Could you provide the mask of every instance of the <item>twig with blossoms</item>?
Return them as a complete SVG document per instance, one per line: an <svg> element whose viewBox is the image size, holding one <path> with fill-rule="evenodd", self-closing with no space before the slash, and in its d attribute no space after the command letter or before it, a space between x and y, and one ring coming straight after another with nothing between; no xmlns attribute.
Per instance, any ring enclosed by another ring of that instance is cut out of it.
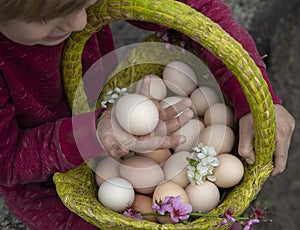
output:
<svg viewBox="0 0 300 230"><path fill-rule="evenodd" d="M123 214L130 217L138 220L142 220L144 216L170 216L170 217L174 223L183 222L187 221L192 217L205 217L220 218L224 218L224 219L219 226L223 226L231 224L229 228L231 230L237 230L241 228L241 227L245 230L250 230L254 224L262 222L272 222L266 219L266 213L265 209L255 208L252 213L250 217L234 217L234 212L230 209L226 210L222 215L215 214L192 212L192 205L183 203L182 196L166 196L164 200L159 200L154 203L152 207L156 212L145 213L141 213L135 210L133 206L131 206L124 211Z"/></svg>
<svg viewBox="0 0 300 230"><path fill-rule="evenodd" d="M243 230L248 230L252 229L253 225L262 222L272 222L272 220L267 220L266 217L266 210L261 208L254 208L252 213L250 217L245 217L233 218L233 213L231 210L227 210L224 214L225 219L224 220L221 224L221 226L224 226L230 223L233 223L229 230L239 230L242 226Z"/></svg>

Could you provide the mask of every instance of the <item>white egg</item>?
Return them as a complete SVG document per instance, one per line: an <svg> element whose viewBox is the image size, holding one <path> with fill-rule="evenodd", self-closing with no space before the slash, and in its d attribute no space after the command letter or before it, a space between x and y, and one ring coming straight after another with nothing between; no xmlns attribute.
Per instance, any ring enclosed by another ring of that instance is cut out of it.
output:
<svg viewBox="0 0 300 230"><path fill-rule="evenodd" d="M195 74L193 70L190 66L183 62L179 61L173 61L166 65L163 71L163 78L169 90L178 95L185 96L190 95L193 90L197 87L197 79Z"/></svg>
<svg viewBox="0 0 300 230"><path fill-rule="evenodd" d="M220 194L219 190L216 185L209 181L205 181L202 185L193 185L191 184L187 186L185 190L188 196L194 212L198 212L205 213L210 211L215 208L218 204L220 200Z"/></svg>
<svg viewBox="0 0 300 230"><path fill-rule="evenodd" d="M117 212L125 210L128 207L133 203L135 197L135 193L133 188L131 184L126 180L122 178L120 178L114 177L116 178L111 178L102 183L98 191L98 198L101 203L101 204L110 209Z"/></svg>
<svg viewBox="0 0 300 230"><path fill-rule="evenodd" d="M144 135L149 133L153 131L156 127L159 121L159 115L158 110L156 106L153 101L146 97L142 95L136 94L128 94L121 97L117 102L115 106L115 115L117 120L121 127L131 134L138 135Z"/></svg>
<svg viewBox="0 0 300 230"><path fill-rule="evenodd" d="M166 97L167 93L167 88L163 80L163 79L156 75L151 74L146 76L149 76L151 80L150 83L150 93L149 91L150 97L151 97L158 100L162 100ZM136 91L138 94L141 86L142 80L141 80L137 82L136 87Z"/></svg>

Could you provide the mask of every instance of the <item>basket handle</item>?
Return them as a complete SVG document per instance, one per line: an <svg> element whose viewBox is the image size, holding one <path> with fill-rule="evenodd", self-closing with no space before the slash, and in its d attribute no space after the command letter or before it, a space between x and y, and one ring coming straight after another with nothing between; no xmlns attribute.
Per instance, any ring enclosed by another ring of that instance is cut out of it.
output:
<svg viewBox="0 0 300 230"><path fill-rule="evenodd" d="M275 117L272 99L265 81L260 70L244 48L217 24L199 12L184 4L173 0L98 0L88 11L88 23L84 31L73 33L66 43L63 61L63 75L66 92L70 104L72 105L75 96L75 92L78 93L78 88L82 91L80 95L82 95L81 102L73 106L76 113L80 113L89 111L86 101L86 97L83 90L82 80L82 70L81 57L84 46L86 42L94 32L98 31L105 25L116 21L125 20L132 20L152 22L166 27L174 29L185 34L208 50L224 63L237 79L241 86L249 104L253 116L255 137L254 143L256 155L256 163L252 166L247 166L246 178L254 178L251 183L259 185L251 193L246 196L254 198L260 189L260 187L269 176L273 167L273 163L272 159L275 148L276 132Z"/></svg>

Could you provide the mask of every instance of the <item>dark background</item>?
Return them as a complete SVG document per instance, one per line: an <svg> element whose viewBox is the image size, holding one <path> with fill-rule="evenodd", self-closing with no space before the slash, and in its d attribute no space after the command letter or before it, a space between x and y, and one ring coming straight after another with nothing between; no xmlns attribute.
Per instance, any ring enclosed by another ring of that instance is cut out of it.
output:
<svg viewBox="0 0 300 230"><path fill-rule="evenodd" d="M296 120L296 127L289 153L288 165L286 170L283 174L270 178L264 185L256 200L253 202L253 206L263 206L267 207L269 212L268 217L274 222L256 225L254 229L265 230L281 230L285 229L294 230L299 230L297 219L300 214L300 167L299 169L300 159L299 155L300 149L300 142L299 129L300 113L297 108L300 108L300 82L297 78L300 72L300 0L254 0L250 1L242 0L225 0L232 10L234 16L249 32L253 37L261 54L266 54L269 56L265 60L268 68L268 72L271 83L275 91L283 100L284 106L292 113ZM116 47L120 47L143 40L147 33L129 25L124 22L112 23ZM0 230L24 230L27 228L15 218L5 205L0 196Z"/></svg>

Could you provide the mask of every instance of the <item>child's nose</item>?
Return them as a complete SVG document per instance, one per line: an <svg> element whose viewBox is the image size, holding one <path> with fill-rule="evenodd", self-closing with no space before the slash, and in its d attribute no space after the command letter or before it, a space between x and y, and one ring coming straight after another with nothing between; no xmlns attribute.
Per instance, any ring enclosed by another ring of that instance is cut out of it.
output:
<svg viewBox="0 0 300 230"><path fill-rule="evenodd" d="M67 28L66 29L70 30L70 32L76 31L80 31L81 30L86 26L87 20L87 15L85 9L80 11L79 11L69 15L66 19L65 24Z"/></svg>

